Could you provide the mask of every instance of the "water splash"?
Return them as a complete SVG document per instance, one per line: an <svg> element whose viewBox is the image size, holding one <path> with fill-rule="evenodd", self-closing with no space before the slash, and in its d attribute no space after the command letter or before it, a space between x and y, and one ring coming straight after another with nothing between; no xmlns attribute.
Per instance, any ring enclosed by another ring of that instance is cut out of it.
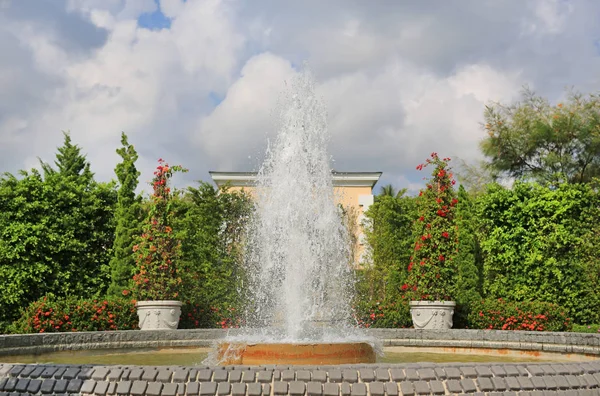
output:
<svg viewBox="0 0 600 396"><path fill-rule="evenodd" d="M251 226L247 252L248 296L247 324L252 328L262 330L249 337L282 341L330 341L342 338L351 328L352 275L349 238L342 221L341 212L335 203L330 163L327 147L329 140L325 107L315 93L314 81L309 71L305 70L293 80L280 106L278 132L274 145L267 150L266 160L258 173L256 191L256 216Z"/></svg>

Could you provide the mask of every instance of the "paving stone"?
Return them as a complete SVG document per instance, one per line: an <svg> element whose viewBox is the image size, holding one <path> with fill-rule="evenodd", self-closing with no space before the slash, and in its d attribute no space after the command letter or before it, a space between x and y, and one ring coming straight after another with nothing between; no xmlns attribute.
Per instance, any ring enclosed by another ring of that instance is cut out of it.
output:
<svg viewBox="0 0 600 396"><path fill-rule="evenodd" d="M339 396L340 392L340 388L338 384L334 383L324 383L323 386L323 395L326 396Z"/></svg>
<svg viewBox="0 0 600 396"><path fill-rule="evenodd" d="M185 394L188 395L199 395L200 387L200 383L196 382L190 382L186 384L185 390ZM244 386L244 394L245 392L245 384ZM179 390L178 388L178 392L179 394Z"/></svg>
<svg viewBox="0 0 600 396"><path fill-rule="evenodd" d="M115 382L109 382L108 384L108 388L106 393L109 395L115 395L116 393L116 389L117 383Z"/></svg>
<svg viewBox="0 0 600 396"><path fill-rule="evenodd" d="M466 378L475 378L477 377L477 373L474 367L470 367L464 366L459 368L462 375L463 376Z"/></svg>
<svg viewBox="0 0 600 396"><path fill-rule="evenodd" d="M43 380L40 388L40 392L44 394L48 394L53 392L55 384L56 384L56 380L47 378Z"/></svg>
<svg viewBox="0 0 600 396"><path fill-rule="evenodd" d="M218 384L217 389L217 395L221 396L228 395L231 393L231 384L227 382L222 382ZM165 396L164 393L164 389L163 392L163 396Z"/></svg>
<svg viewBox="0 0 600 396"><path fill-rule="evenodd" d="M286 395L288 392L288 383L286 382L282 382L278 381L273 383L273 393L276 395Z"/></svg>
<svg viewBox="0 0 600 396"><path fill-rule="evenodd" d="M142 376L144 373L143 369L139 368L135 368L130 371L128 379L132 381L141 380Z"/></svg>
<svg viewBox="0 0 600 396"><path fill-rule="evenodd" d="M29 384L30 380L29 378L19 378L13 388L14 389L5 389L10 391L13 390L16 392L18 392L22 393L26 391Z"/></svg>
<svg viewBox="0 0 600 396"><path fill-rule="evenodd" d="M9 364L5 364L0 366L0 377L2 377L6 376L13 367L14 366Z"/></svg>
<svg viewBox="0 0 600 396"><path fill-rule="evenodd" d="M250 396L261 396L262 394L262 387L260 383L248 383L247 388L247 395Z"/></svg>
<svg viewBox="0 0 600 396"><path fill-rule="evenodd" d="M173 371L166 369L161 369L157 371L157 375L156 376L155 381L164 383L166 382L170 382L173 374Z"/></svg>
<svg viewBox="0 0 600 396"><path fill-rule="evenodd" d="M234 383L236 384L232 384L232 396L244 396L246 393L246 384L244 383Z"/></svg>
<svg viewBox="0 0 600 396"><path fill-rule="evenodd" d="M446 382L446 386L449 392L452 393L460 393L462 392L462 388L459 380L456 380L452 379L454 380L449 380Z"/></svg>
<svg viewBox="0 0 600 396"><path fill-rule="evenodd" d="M533 383L529 377L517 377L517 380L522 390L526 390L526 391L535 389L534 388Z"/></svg>
<svg viewBox="0 0 600 396"><path fill-rule="evenodd" d="M289 383L289 393L290 395L299 396L304 395L305 391L305 383L303 382L297 381L293 381Z"/></svg>
<svg viewBox="0 0 600 396"><path fill-rule="evenodd" d="M506 370L505 370L503 366L498 365L494 365L490 367L490 369L495 377L503 377L507 376Z"/></svg>
<svg viewBox="0 0 600 396"><path fill-rule="evenodd" d="M208 396L215 395L217 390L217 386L218 384L214 382L202 382L200 386L200 395L203 396ZM259 385L260 388L260 384L255 384Z"/></svg>
<svg viewBox="0 0 600 396"><path fill-rule="evenodd" d="M9 376L12 377L17 377L25 367L26 366L20 365L16 365L18 366L13 366L13 367L9 372Z"/></svg>
<svg viewBox="0 0 600 396"><path fill-rule="evenodd" d="M586 382L588 387L591 388L596 388L600 386L600 385L594 376L588 373L587 373L582 376L582 379Z"/></svg>
<svg viewBox="0 0 600 396"><path fill-rule="evenodd" d="M44 378L51 378L58 369L58 367L52 366L48 366L50 367L46 367L45 370L41 373L41 377Z"/></svg>
<svg viewBox="0 0 600 396"><path fill-rule="evenodd" d="M0 380L0 391L3 391L5 385L8 380L8 378L3 378L1 379Z"/></svg>
<svg viewBox="0 0 600 396"><path fill-rule="evenodd" d="M14 390L19 380L19 379L14 377L10 377L6 382L4 385L4 387L3 391L10 392Z"/></svg>
<svg viewBox="0 0 600 396"><path fill-rule="evenodd" d="M404 370L395 368L389 370L390 372L391 377L392 381L398 382L402 381L406 379L406 376Z"/></svg>
<svg viewBox="0 0 600 396"><path fill-rule="evenodd" d="M369 369L365 368L363 369L359 369L358 372L360 378L362 382L373 382L375 379L375 373L373 369Z"/></svg>
<svg viewBox="0 0 600 396"><path fill-rule="evenodd" d="M31 378L35 379L39 378L44 371L45 369L45 367L41 366L43 367L36 367L28 376Z"/></svg>
<svg viewBox="0 0 600 396"><path fill-rule="evenodd" d="M281 373L281 380L284 381L294 381L295 379L295 371L291 370L283 370Z"/></svg>
<svg viewBox="0 0 600 396"><path fill-rule="evenodd" d="M96 384L96 381L89 379L90 380L85 380L82 385L79 393L92 394Z"/></svg>
<svg viewBox="0 0 600 396"><path fill-rule="evenodd" d="M211 381L212 375L213 374L212 370L200 370L198 371L197 380L199 382L207 382Z"/></svg>
<svg viewBox="0 0 600 396"><path fill-rule="evenodd" d="M351 387L351 396L367 396L367 387L365 383L353 383Z"/></svg>
<svg viewBox="0 0 600 396"><path fill-rule="evenodd" d="M569 388L569 385L565 376L563 375L556 375L555 378L558 389L565 390Z"/></svg>
<svg viewBox="0 0 600 396"><path fill-rule="evenodd" d="M340 392L342 396L350 396L351 392L351 388L350 383L344 382L343 381L340 385Z"/></svg>
<svg viewBox="0 0 600 396"><path fill-rule="evenodd" d="M82 368L77 375L77 378L83 380L90 380L92 377L94 370L95 369L89 368Z"/></svg>
<svg viewBox="0 0 600 396"><path fill-rule="evenodd" d="M273 375L273 371L271 370L262 370L264 371L259 371L257 375L257 381L260 383L270 383L272 379Z"/></svg>
<svg viewBox="0 0 600 396"><path fill-rule="evenodd" d="M57 380L54 385L54 389L53 389L55 393L66 393L67 388L69 381L62 379L58 380Z"/></svg>
<svg viewBox="0 0 600 396"><path fill-rule="evenodd" d="M507 386L506 381L504 377L493 377L491 380L494 387L494 390L499 391L503 391L507 390Z"/></svg>
<svg viewBox="0 0 600 396"><path fill-rule="evenodd" d="M415 395L415 391L414 386L412 382L404 381L399 384L399 386L403 396L411 396Z"/></svg>
<svg viewBox="0 0 600 396"><path fill-rule="evenodd" d="M434 395L441 395L445 394L445 389L442 381L436 380L432 380L434 381L429 382L429 384L431 391Z"/></svg>
<svg viewBox="0 0 600 396"><path fill-rule="evenodd" d="M181 383L187 382L187 381L189 377L189 370L182 369L178 369L174 371L172 381L178 383L183 382Z"/></svg>
<svg viewBox="0 0 600 396"><path fill-rule="evenodd" d="M227 382L229 372L225 370L215 370L213 376L213 381L219 383L223 382Z"/></svg>
<svg viewBox="0 0 600 396"><path fill-rule="evenodd" d="M507 385L507 389L512 390L516 390L520 389L520 387L517 377L507 377L506 380Z"/></svg>
<svg viewBox="0 0 600 396"><path fill-rule="evenodd" d="M415 381L419 379L419 376L417 370L412 368L406 368L405 371L406 379L410 381Z"/></svg>
<svg viewBox="0 0 600 396"><path fill-rule="evenodd" d="M460 385L465 392L468 393L475 392L477 389L474 380L469 378L465 378L461 380L460 381Z"/></svg>
<svg viewBox="0 0 600 396"><path fill-rule="evenodd" d="M327 372L325 371L320 370L316 370L312 372L312 381L317 382L323 383L327 382Z"/></svg>
<svg viewBox="0 0 600 396"><path fill-rule="evenodd" d="M476 379L477 385L477 386L481 391L485 392L489 392L495 390L495 388L492 382L491 378L485 377L480 377Z"/></svg>
<svg viewBox="0 0 600 396"><path fill-rule="evenodd" d="M103 367L104 368L99 368L95 369L90 378L96 381L100 381L106 379L110 370L111 369L107 368Z"/></svg>
<svg viewBox="0 0 600 396"><path fill-rule="evenodd" d="M493 375L492 371L491 371L490 367L486 366L476 366L475 369L476 372L478 377L492 377Z"/></svg>
<svg viewBox="0 0 600 396"><path fill-rule="evenodd" d="M459 369L455 367L448 367L444 369L446 376L447 379L457 379L457 380L462 378L461 373Z"/></svg>
<svg viewBox="0 0 600 396"><path fill-rule="evenodd" d="M559 376L560 375L565 375L569 374L569 372L564 365L560 364L555 364L554 363L553 368Z"/></svg>
<svg viewBox="0 0 600 396"><path fill-rule="evenodd" d="M176 396L177 392L177 388L178 384L174 383L165 383L163 387L161 393L162 396ZM229 392L225 393L229 395ZM226 384L229 385L231 384Z"/></svg>
<svg viewBox="0 0 600 396"><path fill-rule="evenodd" d="M134 396L140 396L144 395L145 392L148 384L147 381L138 380L134 380L132 384L130 391L130 394Z"/></svg>
<svg viewBox="0 0 600 396"><path fill-rule="evenodd" d="M158 370L157 370L153 368L151 369L147 369L143 370L143 375L142 373L141 380L142 380L150 382L155 381L156 378L158 374Z"/></svg>
<svg viewBox="0 0 600 396"><path fill-rule="evenodd" d="M544 374L544 370L542 366L540 365L528 365L526 368L532 376L543 376Z"/></svg>
<svg viewBox="0 0 600 396"><path fill-rule="evenodd" d="M256 378L256 371L252 370L245 370L243 371L242 382L246 383L250 383L255 382Z"/></svg>
<svg viewBox="0 0 600 396"><path fill-rule="evenodd" d="M384 385L387 396L397 396L398 394L398 384L395 382L388 382L384 384Z"/></svg>
<svg viewBox="0 0 600 396"><path fill-rule="evenodd" d="M386 382L390 380L390 374L388 369L383 368L379 368L375 370L375 377L377 381L381 381Z"/></svg>
<svg viewBox="0 0 600 396"><path fill-rule="evenodd" d="M544 375L555 375L557 374L552 365L544 365L542 366L541 366L544 373Z"/></svg>
<svg viewBox="0 0 600 396"><path fill-rule="evenodd" d="M370 396L384 396L385 394L385 388L383 383L381 382L372 382L368 384L369 392Z"/></svg>
<svg viewBox="0 0 600 396"><path fill-rule="evenodd" d="M543 379L543 377L539 376L535 376L531 378L531 381L533 385L534 389L536 389L541 390L546 389L546 385Z"/></svg>
<svg viewBox="0 0 600 396"><path fill-rule="evenodd" d="M57 369L53 375L53 378L56 379L61 379L63 374L64 374L67 368L65 367L57 367Z"/></svg>
<svg viewBox="0 0 600 396"><path fill-rule="evenodd" d="M307 382L311 380L311 372L307 370L301 370L296 372L296 380L298 381L302 381Z"/></svg>
<svg viewBox="0 0 600 396"><path fill-rule="evenodd" d="M434 370L429 368L418 369L418 374L420 379L424 381L428 381L432 380L437 379L437 377Z"/></svg>
<svg viewBox="0 0 600 396"><path fill-rule="evenodd" d="M600 371L597 367L589 363L580 363L579 365L585 373L595 373Z"/></svg>
<svg viewBox="0 0 600 396"><path fill-rule="evenodd" d="M511 377L515 377L520 375L520 374L516 367L511 365L507 365L503 367L506 373L506 376Z"/></svg>
<svg viewBox="0 0 600 396"><path fill-rule="evenodd" d="M279 381L281 378L281 372L282 371L274 369L276 370L273 371L273 378L275 381Z"/></svg>
<svg viewBox="0 0 600 396"><path fill-rule="evenodd" d="M118 368L111 368L109 372L107 378L107 380L111 381L115 381L115 382L120 380L122 373L123 375L123 370Z"/></svg>
<svg viewBox="0 0 600 396"><path fill-rule="evenodd" d="M128 380L124 381L120 381L117 385L116 392L117 395L129 395L130 390L132 385L132 382Z"/></svg>
<svg viewBox="0 0 600 396"><path fill-rule="evenodd" d="M430 388L428 382L424 381L418 381L414 382L415 393L420 395L423 394L429 395L431 393Z"/></svg>
<svg viewBox="0 0 600 396"><path fill-rule="evenodd" d="M554 376L543 376L542 378L546 386L546 389L551 390L557 389L558 387L558 385L556 381L556 377Z"/></svg>
<svg viewBox="0 0 600 396"><path fill-rule="evenodd" d="M343 371L343 379L345 382L354 383L358 382L358 373L356 370L352 369L346 369L344 370Z"/></svg>
<svg viewBox="0 0 600 396"><path fill-rule="evenodd" d="M265 383L267 384L262 384L262 395L265 396L270 396L271 394L271 384L269 383Z"/></svg>
<svg viewBox="0 0 600 396"><path fill-rule="evenodd" d="M97 382L95 387L94 390L94 394L99 396L103 396L107 394L109 383L108 381L101 381ZM160 396L158 395L149 395L152 396Z"/></svg>
<svg viewBox="0 0 600 396"><path fill-rule="evenodd" d="M73 379L68 382L68 383L66 391L68 393L79 393L81 388L83 384L83 380L79 379Z"/></svg>
<svg viewBox="0 0 600 396"><path fill-rule="evenodd" d="M233 383L237 383L242 381L241 380L243 372L240 370L229 371L229 382Z"/></svg>

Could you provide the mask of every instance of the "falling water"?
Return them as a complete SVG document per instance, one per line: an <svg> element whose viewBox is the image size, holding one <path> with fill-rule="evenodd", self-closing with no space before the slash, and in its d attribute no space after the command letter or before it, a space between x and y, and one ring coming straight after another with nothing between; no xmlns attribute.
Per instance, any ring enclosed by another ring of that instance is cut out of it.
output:
<svg viewBox="0 0 600 396"><path fill-rule="evenodd" d="M267 150L266 160L258 173L256 191L256 216L251 226L247 254L248 288L248 326L261 330L259 337L290 341L309 340L313 341L337 339L346 334L351 324L352 275L348 234L342 220L341 210L335 204L330 161L327 151L329 139L325 107L315 93L313 78L307 70L295 77L280 107L278 133L273 146Z"/></svg>

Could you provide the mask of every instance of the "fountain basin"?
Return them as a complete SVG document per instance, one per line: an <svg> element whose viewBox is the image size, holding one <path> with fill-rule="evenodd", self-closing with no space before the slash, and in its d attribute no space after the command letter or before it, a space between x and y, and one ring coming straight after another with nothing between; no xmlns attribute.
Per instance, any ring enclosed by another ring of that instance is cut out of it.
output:
<svg viewBox="0 0 600 396"><path fill-rule="evenodd" d="M220 342L217 348L217 359L220 365L261 365L274 364L297 365L331 365L365 363L376 363L376 353L370 344L363 342L341 343L260 343L254 344L226 342Z"/></svg>

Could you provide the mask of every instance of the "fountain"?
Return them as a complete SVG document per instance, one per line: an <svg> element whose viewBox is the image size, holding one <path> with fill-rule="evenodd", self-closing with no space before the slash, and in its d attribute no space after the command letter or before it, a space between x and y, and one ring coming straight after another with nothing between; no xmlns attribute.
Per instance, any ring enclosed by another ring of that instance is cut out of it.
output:
<svg viewBox="0 0 600 396"><path fill-rule="evenodd" d="M329 156L327 152L328 136L325 107L315 94L314 80L306 69L296 77L280 107L278 133L275 144L267 149L266 159L258 173L256 189L256 212L250 228L246 254L247 274L245 289L247 327L237 336L229 337L217 347L217 361L221 364L255 364L266 361L295 364L354 363L375 362L374 339L369 339L352 325L352 302L353 276L347 231L342 223L341 212L335 203Z"/></svg>

